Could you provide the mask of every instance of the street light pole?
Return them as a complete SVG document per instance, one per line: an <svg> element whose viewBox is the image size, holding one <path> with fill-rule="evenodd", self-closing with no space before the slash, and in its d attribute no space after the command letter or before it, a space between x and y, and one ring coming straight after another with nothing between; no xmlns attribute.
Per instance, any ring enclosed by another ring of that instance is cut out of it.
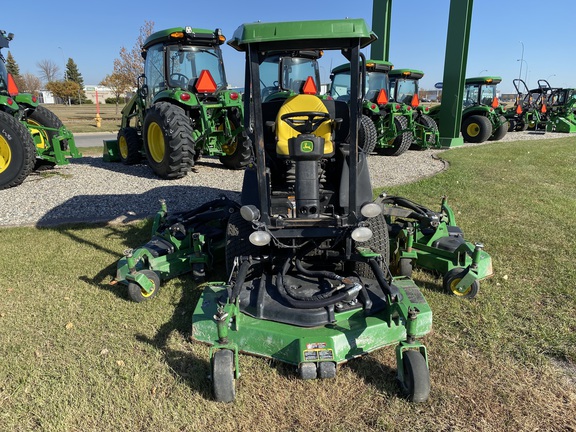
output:
<svg viewBox="0 0 576 432"><path fill-rule="evenodd" d="M524 80L526 83L527 84L528 65L527 61L523 59L518 59L516 60L521 62L520 70L522 70L522 63L526 63L526 68ZM520 80L521 78L521 74L519 78Z"/></svg>
<svg viewBox="0 0 576 432"><path fill-rule="evenodd" d="M522 41L520 41L521 45L522 45L522 49L520 63L519 79L521 79L522 67L523 58L524 52L524 45Z"/></svg>

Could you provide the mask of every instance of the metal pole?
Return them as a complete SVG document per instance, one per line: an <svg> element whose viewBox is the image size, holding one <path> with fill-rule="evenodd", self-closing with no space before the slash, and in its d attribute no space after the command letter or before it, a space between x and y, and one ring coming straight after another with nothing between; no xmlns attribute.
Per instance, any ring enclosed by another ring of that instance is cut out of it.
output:
<svg viewBox="0 0 576 432"><path fill-rule="evenodd" d="M520 63L519 80L521 79L522 69L523 58L524 52L524 45L522 41L520 41L521 45L522 45L522 49Z"/></svg>

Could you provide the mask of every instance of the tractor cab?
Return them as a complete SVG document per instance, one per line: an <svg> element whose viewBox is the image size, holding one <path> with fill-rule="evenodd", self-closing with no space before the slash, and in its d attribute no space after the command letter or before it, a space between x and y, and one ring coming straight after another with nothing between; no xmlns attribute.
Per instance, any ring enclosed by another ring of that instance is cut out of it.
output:
<svg viewBox="0 0 576 432"><path fill-rule="evenodd" d="M499 105L496 86L501 82L501 77L478 77L476 78L468 78L465 82L465 88L463 98L463 105L464 109L469 107L478 105L485 106L489 106L496 109Z"/></svg>
<svg viewBox="0 0 576 432"><path fill-rule="evenodd" d="M220 46L226 40L219 29L213 31L188 27L179 27L156 32L147 38L142 49L142 55L145 60L144 74L145 80L144 89L149 103L157 98L161 92L170 91L189 92L195 95L207 97L213 96L218 90L225 89L227 85ZM184 100L190 96L183 95Z"/></svg>
<svg viewBox="0 0 576 432"><path fill-rule="evenodd" d="M396 69L389 72L390 84L390 100L408 105L415 109L419 106L418 89L418 81L425 75L422 71L407 69Z"/></svg>
<svg viewBox="0 0 576 432"><path fill-rule="evenodd" d="M426 349L415 339L431 330L431 311L411 279L393 280L388 270L389 254L388 230L379 199L374 200L366 156L358 147L362 99L361 50L375 40L376 36L361 19L241 24L228 44L246 55L244 126L254 150L254 160L245 171L239 210L230 215L227 228L225 258L229 284L213 284L204 289L192 317L192 339L210 344L213 387L216 400L230 402L235 398L235 378L239 377L238 352L250 353L295 365L302 379L334 378L338 365L387 345L396 344L398 376L405 394L413 401L423 401L428 397L429 389ZM319 96L319 76L316 61L324 50L338 51L350 64L349 102Z"/></svg>

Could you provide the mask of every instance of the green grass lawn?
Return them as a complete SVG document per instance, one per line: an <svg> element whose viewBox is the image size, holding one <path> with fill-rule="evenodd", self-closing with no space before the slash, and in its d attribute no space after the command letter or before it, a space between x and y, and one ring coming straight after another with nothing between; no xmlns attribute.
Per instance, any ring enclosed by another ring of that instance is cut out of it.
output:
<svg viewBox="0 0 576 432"><path fill-rule="evenodd" d="M100 132L112 132L116 133L120 128L122 115L121 114L122 105L117 108L112 104L99 104L99 113L101 120L101 127L97 128L95 119L97 114L97 108L95 104L72 105L72 106L53 104L48 104L44 106L57 115L66 127L73 133Z"/></svg>
<svg viewBox="0 0 576 432"><path fill-rule="evenodd" d="M208 347L190 341L191 315L200 291L190 278L177 278L165 284L156 299L138 305L127 300L124 288L108 284L123 249L143 244L149 236L149 222L118 226L75 225L51 229L19 228L1 229L2 242L0 290L0 431L58 431L202 431L206 430L275 431L325 430L330 431L418 430L427 431L571 431L576 427L576 269L573 261L576 243L576 138L500 143L451 150L442 154L451 167L437 176L408 185L385 189L387 193L401 195L433 208L439 208L441 195L446 194L468 241L481 241L493 258L495 277L481 283L480 294L471 302L441 293L441 279L419 270L413 274L434 312L434 331L423 340L429 348L432 389L429 402L415 406L397 397L393 347L342 365L335 380L303 381L297 378L293 367L245 355L240 356L241 373L236 402L227 406L210 400Z"/></svg>

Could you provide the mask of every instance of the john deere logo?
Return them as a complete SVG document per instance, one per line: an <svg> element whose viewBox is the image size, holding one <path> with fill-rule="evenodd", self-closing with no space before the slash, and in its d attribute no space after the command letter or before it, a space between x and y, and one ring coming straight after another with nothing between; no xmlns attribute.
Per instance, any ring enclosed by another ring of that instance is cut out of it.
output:
<svg viewBox="0 0 576 432"><path fill-rule="evenodd" d="M302 141L301 144L301 151L304 153L309 153L313 151L314 149L314 145L312 141Z"/></svg>

